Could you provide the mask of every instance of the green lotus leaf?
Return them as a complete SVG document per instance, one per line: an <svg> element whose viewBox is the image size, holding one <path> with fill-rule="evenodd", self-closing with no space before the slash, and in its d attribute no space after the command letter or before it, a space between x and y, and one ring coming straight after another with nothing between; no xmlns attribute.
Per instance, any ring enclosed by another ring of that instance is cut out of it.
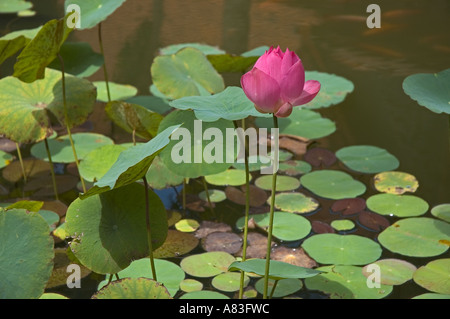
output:
<svg viewBox="0 0 450 319"><path fill-rule="evenodd" d="M285 118L278 119L279 133L282 134L287 134L299 136L309 139L319 139L327 136L335 132L336 126L334 122L328 119L324 118L317 112L308 109L294 108L290 116ZM255 121L256 125L261 128L273 128L273 123L272 119L258 118Z"/></svg>
<svg viewBox="0 0 450 319"><path fill-rule="evenodd" d="M162 161L159 156L156 156L153 161L146 175L147 180L150 186L155 189L163 189L171 186L175 186L179 185L183 183L184 177L177 175L167 168L165 164Z"/></svg>
<svg viewBox="0 0 450 319"><path fill-rule="evenodd" d="M100 179L112 166L116 161L122 151L123 151L127 148L121 145L113 144L108 144L99 147L89 152L82 160L79 165L79 170L81 177L85 180L90 182L94 182Z"/></svg>
<svg viewBox="0 0 450 319"><path fill-rule="evenodd" d="M363 173L378 173L397 169L399 165L399 162L397 158L385 150L374 146L359 145L342 148L335 153L336 157L344 163L351 170Z"/></svg>
<svg viewBox="0 0 450 319"><path fill-rule="evenodd" d="M30 1L18 0L10 0L6 1L1 1L0 4L0 13L16 13L22 11L27 10L33 7L33 3L29 2Z"/></svg>
<svg viewBox="0 0 450 319"><path fill-rule="evenodd" d="M60 294L56 293L44 293L38 298L41 299L70 299Z"/></svg>
<svg viewBox="0 0 450 319"><path fill-rule="evenodd" d="M372 211L382 215L388 215L400 217L413 217L422 215L427 212L429 207L428 203L419 197L411 195L397 195L391 194L385 193L387 194L377 194L372 196L367 199L366 204L368 208Z"/></svg>
<svg viewBox="0 0 450 319"><path fill-rule="evenodd" d="M214 54L212 55L208 55L207 57L209 61L219 73L231 73L235 72L240 73L244 73L258 60L259 56L250 56L246 57L241 55L223 54Z"/></svg>
<svg viewBox="0 0 450 319"><path fill-rule="evenodd" d="M325 272L315 277L305 279L305 287L311 290L318 290L323 292L330 296L331 299L379 299L387 297L392 291L393 287L389 285L380 285L380 287L370 287L367 283L367 278L363 275L361 267L345 265L335 265L331 266L320 267L316 269Z"/></svg>
<svg viewBox="0 0 450 319"><path fill-rule="evenodd" d="M155 258L167 258L178 257L186 254L190 252L197 247L199 243L199 239L191 233L182 232L177 230L169 229L166 240L163 245L155 250L153 254Z"/></svg>
<svg viewBox="0 0 450 319"><path fill-rule="evenodd" d="M230 299L229 297L221 293L215 291L201 290L202 291L197 291L189 292L181 296L180 299Z"/></svg>
<svg viewBox="0 0 450 319"><path fill-rule="evenodd" d="M179 44L175 44L167 46L163 48L159 49L159 54L162 55L171 55L176 53L180 50L188 47L197 49L206 55L216 55L225 54L225 51L222 50L217 47L204 44L196 43L183 43Z"/></svg>
<svg viewBox="0 0 450 319"><path fill-rule="evenodd" d="M5 210L16 209L24 209L31 212L38 212L42 207L44 203L45 202L39 201L21 200L23 201L18 201L5 207Z"/></svg>
<svg viewBox="0 0 450 319"><path fill-rule="evenodd" d="M25 29L21 30L13 31L1 37L0 36L0 40L12 40L21 36L25 37L28 40L32 40L36 35L42 27L43 26L38 26L38 27L30 29Z"/></svg>
<svg viewBox="0 0 450 319"><path fill-rule="evenodd" d="M434 260L430 262L424 266L420 267L413 275L413 280L419 285L430 291L441 294L448 295L450 294L450 258L443 259Z"/></svg>
<svg viewBox="0 0 450 319"><path fill-rule="evenodd" d="M430 74L423 73L410 75L403 80L403 89L406 94L420 105L424 106L433 112L438 113L445 113L450 114L450 93L448 89L450 82L450 69L446 69L438 73Z"/></svg>
<svg viewBox="0 0 450 319"><path fill-rule="evenodd" d="M301 184L306 188L315 194L322 197L337 200L347 198L353 198L365 193L366 187L363 183L353 179L350 175L344 172L332 170L317 170L304 175L300 179Z"/></svg>
<svg viewBox="0 0 450 319"><path fill-rule="evenodd" d="M68 12L68 7L72 5L78 5L80 12L80 26L78 29L82 30L92 28L103 21L123 4L126 0L94 0L90 1L78 0L65 0L64 6L65 12Z"/></svg>
<svg viewBox="0 0 450 319"><path fill-rule="evenodd" d="M172 125L181 125L177 138L172 137L171 141L165 149L161 152L160 157L166 167L174 173L182 177L195 178L220 173L228 169L234 161L237 147L239 147L237 142L235 148L230 147L224 141L227 129L234 129L234 124L230 121L222 119L215 122L202 122L196 118L193 112L189 110L175 110L165 117L161 123L159 128L159 132ZM211 132L211 140L203 140L206 131Z"/></svg>
<svg viewBox="0 0 450 319"><path fill-rule="evenodd" d="M72 29L67 26L66 17L58 20L55 19L48 22L42 27L33 39L29 42L18 56L14 68L14 72L13 76L18 78L24 82L30 83L36 80L45 78L46 72L46 67L56 58L61 46L65 41Z"/></svg>
<svg viewBox="0 0 450 319"><path fill-rule="evenodd" d="M206 181L210 184L214 185L223 186L227 185L234 186L244 185L246 183L245 170L235 169L228 169L224 171L216 174L210 175L205 176ZM249 173L249 181L252 177Z"/></svg>
<svg viewBox="0 0 450 319"><path fill-rule="evenodd" d="M92 296L92 299L171 299L170 293L164 285L152 279L146 278L126 278L114 281L104 287Z"/></svg>
<svg viewBox="0 0 450 319"><path fill-rule="evenodd" d="M5 167L10 164L13 159L13 156L10 154L0 150L0 169L4 167Z"/></svg>
<svg viewBox="0 0 450 319"><path fill-rule="evenodd" d="M101 274L116 273L127 267L134 260L148 256L148 249L146 222L145 188L141 184L134 183L129 185L100 194L95 195L82 200L78 198L70 204L66 216L66 230L73 239L70 244L71 250L82 264L93 271ZM150 223L153 249L160 247L166 239L168 227L165 207L159 197L153 191L148 190L150 213Z"/></svg>
<svg viewBox="0 0 450 319"><path fill-rule="evenodd" d="M290 160L283 162L279 163L279 171L287 175L291 176L302 175L308 173L312 170L312 166L308 162L297 160Z"/></svg>
<svg viewBox="0 0 450 319"><path fill-rule="evenodd" d="M209 96L189 96L180 98L169 103L172 107L183 110L189 109L193 110L197 119L207 122L213 122L221 119L232 120L239 120L252 116L256 117L261 116L263 117L272 116L271 114L264 114L259 112L255 109L254 105L246 96L242 89L238 87L229 86L222 92Z"/></svg>
<svg viewBox="0 0 450 319"><path fill-rule="evenodd" d="M431 210L431 214L434 216L447 222L450 222L450 203L445 203L433 207Z"/></svg>
<svg viewBox="0 0 450 319"><path fill-rule="evenodd" d="M413 275L417 269L414 265L406 261L398 259L382 259L364 267L363 268L363 272L364 276L368 277L373 274L372 265L378 266L380 271L380 283L387 285L401 285L413 278Z"/></svg>
<svg viewBox="0 0 450 319"><path fill-rule="evenodd" d="M275 195L275 207L280 210L287 212L304 214L305 213L309 213L316 210L319 206L319 203L313 198L307 196L301 193L280 193ZM270 198L267 201L269 204L271 199Z"/></svg>
<svg viewBox="0 0 450 319"><path fill-rule="evenodd" d="M374 186L378 191L393 194L403 194L406 192L414 192L418 189L419 184L415 176L407 173L395 171L389 171L380 173L374 176Z"/></svg>
<svg viewBox="0 0 450 319"><path fill-rule="evenodd" d="M174 225L177 230L181 232L193 232L199 228L200 224L196 220L192 219L182 219L177 222Z"/></svg>
<svg viewBox="0 0 450 319"><path fill-rule="evenodd" d="M121 152L117 160L108 171L104 174L102 178L95 183L85 194L81 194L80 198L86 198L93 195L105 192L109 190L131 184L140 179L146 174L154 158L170 141L169 136L180 126L176 125L167 128L147 143L140 144L129 148Z"/></svg>
<svg viewBox="0 0 450 319"><path fill-rule="evenodd" d="M137 95L139 96L135 96L125 99L125 102L140 105L153 112L159 113L160 114L164 114L172 110L172 107L170 106L168 101L162 98L154 96L148 95Z"/></svg>
<svg viewBox="0 0 450 319"><path fill-rule="evenodd" d="M448 295L433 293L426 293L419 295L412 298L413 299L450 299L450 294Z"/></svg>
<svg viewBox="0 0 450 319"><path fill-rule="evenodd" d="M330 223L330 224L335 230L340 231L347 231L351 230L355 228L355 224L353 221L346 219L342 220L335 220Z"/></svg>
<svg viewBox="0 0 450 319"><path fill-rule="evenodd" d="M54 117L61 123L65 124L65 119L61 79L61 73L51 69L46 69L44 79L28 83L23 82L14 77L9 76L0 80L0 121L1 133L11 140L20 143L28 143L37 142L47 137L51 136L53 132L52 127L51 118ZM95 87L87 80L67 75L66 78L66 89L67 111L69 123L71 127L84 123L89 115L93 112L93 108L95 103L96 91ZM20 129L27 126L27 130Z"/></svg>
<svg viewBox="0 0 450 319"><path fill-rule="evenodd" d="M113 82L108 82L108 85L110 92L111 101L121 100L125 100L134 97L138 92L137 88L131 85L127 84L120 84ZM107 91L106 82L104 81L96 81L92 83L97 89L97 100L104 102L109 102Z"/></svg>
<svg viewBox="0 0 450 319"><path fill-rule="evenodd" d="M326 233L314 235L308 238L303 242L302 247L308 254L312 258L319 263L323 264L346 265L365 265L375 261L381 256L382 250L379 244L368 238L357 235L343 235Z"/></svg>
<svg viewBox="0 0 450 319"><path fill-rule="evenodd" d="M298 291L303 287L303 283L299 279L290 278L278 280L277 284L273 293L272 297L276 298L283 297L293 294ZM255 288L260 294L264 294L264 278L260 278L255 284ZM268 286L268 290L270 294L272 294L272 290L275 284L275 280L269 279Z"/></svg>
<svg viewBox="0 0 450 319"><path fill-rule="evenodd" d="M207 95L221 92L225 89L224 80L210 63L202 52L194 48L188 47L175 52L176 54L159 56L155 58L151 67L151 75L154 84L161 93L171 99L178 99L186 96L199 95Z"/></svg>
<svg viewBox="0 0 450 319"><path fill-rule="evenodd" d="M279 175L278 177L277 175L276 186L276 191L288 191L297 189L300 185L300 181L294 177ZM265 175L258 177L255 181L255 186L265 190L271 190L272 188L272 175Z"/></svg>
<svg viewBox="0 0 450 319"><path fill-rule="evenodd" d="M179 289L180 283L185 279L185 273L180 267L171 261L155 258L154 262L157 276L157 280L165 286L172 297L176 294ZM132 261L130 265L126 268L117 273L118 277L122 279L125 278L138 278L142 277L146 278L153 279L153 274L150 265L150 258L143 258L138 260ZM106 279L99 283L98 289L99 290L109 283Z"/></svg>
<svg viewBox="0 0 450 319"><path fill-rule="evenodd" d="M9 40L4 40L0 39L0 64L1 64L8 58L14 55L15 54L24 47L25 47L29 40L23 36L17 36L19 37Z"/></svg>
<svg viewBox="0 0 450 319"><path fill-rule="evenodd" d="M450 225L443 221L425 217L413 217L400 220L388 227L378 235L378 239L381 245L391 251L402 255L414 257L428 257L440 255L448 250L450 241Z"/></svg>
<svg viewBox="0 0 450 319"><path fill-rule="evenodd" d="M218 290L226 292L232 292L237 291L240 289L240 285L241 275L239 272L225 272L214 277L211 282L212 286ZM249 284L250 278L246 275L244 275L244 278L243 287L245 287Z"/></svg>
<svg viewBox="0 0 450 319"><path fill-rule="evenodd" d="M54 242L49 233L49 227L45 220L37 213L28 213L23 209L11 209L7 211L0 209L0 268L4 274L0 280L0 299L23 299L38 298L43 294L47 283L52 273L54 253L53 248Z"/></svg>
<svg viewBox="0 0 450 319"><path fill-rule="evenodd" d="M260 46L245 52L240 55L246 57L256 56L258 57L262 55L271 48L267 46Z"/></svg>
<svg viewBox="0 0 450 319"><path fill-rule="evenodd" d="M327 107L338 104L344 101L346 97L349 93L353 92L354 88L353 83L349 80L337 75L314 71L305 71L305 80L315 80L321 82L321 88L319 92L315 98L310 102L304 105L304 107L312 109Z"/></svg>
<svg viewBox="0 0 450 319"><path fill-rule="evenodd" d="M221 202L225 200L227 198L225 192L221 190L215 189L209 189L208 192L210 201L213 202ZM205 201L207 201L206 191L203 191L198 194L199 198Z"/></svg>
<svg viewBox="0 0 450 319"><path fill-rule="evenodd" d="M222 273L226 272L229 266L235 261L235 257L225 252L207 252L205 253L197 254L186 257L181 260L180 267L188 274L195 277L200 277L204 278L208 277L212 277Z"/></svg>
<svg viewBox="0 0 450 319"><path fill-rule="evenodd" d="M200 282L200 281L193 279L184 279L184 280L180 282L180 290L186 292L201 291L203 288L203 283Z"/></svg>

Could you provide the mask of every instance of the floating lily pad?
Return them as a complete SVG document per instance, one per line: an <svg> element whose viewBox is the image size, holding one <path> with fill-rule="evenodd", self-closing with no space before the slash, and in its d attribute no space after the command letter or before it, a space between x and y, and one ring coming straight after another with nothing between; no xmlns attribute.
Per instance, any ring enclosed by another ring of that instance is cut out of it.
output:
<svg viewBox="0 0 450 319"><path fill-rule="evenodd" d="M15 13L32 8L33 4L32 2L21 0L10 0L8 1L2 1L0 4L0 13Z"/></svg>
<svg viewBox="0 0 450 319"><path fill-rule="evenodd" d="M322 197L336 200L340 199L356 197L365 193L366 187L363 183L353 179L350 175L342 171L328 170L317 170L304 175L299 179L303 186L315 194Z"/></svg>
<svg viewBox="0 0 450 319"><path fill-rule="evenodd" d="M308 268L313 268L317 267L317 263L313 259L308 256L302 248L290 248L282 246L279 246L274 248L271 254L271 259L280 261L298 266Z"/></svg>
<svg viewBox="0 0 450 319"><path fill-rule="evenodd" d="M419 295L412 298L413 299L450 299L450 294L448 295L433 293L426 293Z"/></svg>
<svg viewBox="0 0 450 319"><path fill-rule="evenodd" d="M299 213L303 214L313 212L319 207L319 203L313 198L307 196L301 193L280 193L275 195L275 207L280 210L293 213ZM269 197L268 202L271 201Z"/></svg>
<svg viewBox="0 0 450 319"><path fill-rule="evenodd" d="M311 290L318 290L328 294L331 299L379 299L387 297L392 291L393 287L389 285L380 285L380 289L375 287L371 288L367 285L367 278L363 275L361 267L353 266L334 265L330 266L320 267L316 269L325 272L312 278L307 278L305 281L305 286Z"/></svg>
<svg viewBox="0 0 450 319"><path fill-rule="evenodd" d="M74 238L70 245L73 252L83 265L100 274L115 273L125 268L134 260L148 255L148 249L146 222L146 206L144 194L145 187L134 183L102 194L94 195L83 200L77 199L69 206L66 217L66 230ZM149 190L148 193L150 205L150 223L153 249L160 247L166 239L168 226L165 207L159 198L153 191Z"/></svg>
<svg viewBox="0 0 450 319"><path fill-rule="evenodd" d="M251 172L259 170L263 167L270 165L270 157L266 156L249 155L248 160L248 164L250 173ZM245 170L245 163L243 159L242 160L236 161L232 166L237 169Z"/></svg>
<svg viewBox="0 0 450 319"><path fill-rule="evenodd" d="M230 185L231 186L237 186L242 185L246 183L245 172L245 170L233 169L228 169L224 171L213 175L209 175L205 176L206 181L210 184L220 186ZM251 181L251 176L249 173L249 178Z"/></svg>
<svg viewBox="0 0 450 319"><path fill-rule="evenodd" d="M390 226L380 233L378 237L379 242L387 249L391 251L402 255L416 257L428 257L440 255L448 250L450 241L450 225L443 221L425 217L413 217L411 218L401 219Z"/></svg>
<svg viewBox="0 0 450 319"><path fill-rule="evenodd" d="M360 198L351 198L347 199L343 199L335 201L331 207L331 210L336 213L337 212L341 212L343 216L353 215L358 213L362 211L366 208L366 202L364 199Z"/></svg>
<svg viewBox="0 0 450 319"><path fill-rule="evenodd" d="M300 185L300 181L294 177L279 175L278 177L277 175L276 186L276 191L288 191L297 189ZM255 185L260 188L266 190L271 190L272 188L272 175L266 175L258 177L255 181Z"/></svg>
<svg viewBox="0 0 450 319"><path fill-rule="evenodd" d="M0 38L0 64L2 64L5 60L14 55L26 45L29 41L25 36L21 35L17 35L17 37L9 39Z"/></svg>
<svg viewBox="0 0 450 319"><path fill-rule="evenodd" d="M65 12L67 12L68 6L75 5L79 6L80 12L80 30L84 29L88 29L92 28L103 21L117 9L126 1L124 0L105 0L89 1L87 2L83 0L66 0L64 6Z"/></svg>
<svg viewBox="0 0 450 319"><path fill-rule="evenodd" d="M184 177L177 175L167 168L162 161L159 156L156 156L153 161L146 175L147 180L150 186L155 189L164 189L171 186L176 186L182 184Z"/></svg>
<svg viewBox="0 0 450 319"><path fill-rule="evenodd" d="M301 239L305 237L310 233L311 229L311 225L309 221L302 216L285 212L274 212L273 231L273 236L281 240L288 241L292 241ZM258 226L264 229L268 229L269 223L269 213L265 213L261 214L252 214L251 217ZM244 226L244 218L240 217L236 223L237 227L242 229Z"/></svg>
<svg viewBox="0 0 450 319"><path fill-rule="evenodd" d="M99 147L89 152L80 163L79 168L81 177L86 181L93 182L99 180L111 167L115 162L119 156L122 151L126 149L124 146L113 144L108 144Z"/></svg>
<svg viewBox="0 0 450 319"><path fill-rule="evenodd" d="M317 234L330 233L335 233L335 231L333 227L329 224L321 221L315 220L311 222L312 227L312 231Z"/></svg>
<svg viewBox="0 0 450 319"><path fill-rule="evenodd" d="M85 158L90 152L104 145L111 145L114 143L112 139L101 134L95 133L74 133L72 137L77 154L78 159L81 160ZM49 149L50 149L52 160L55 163L70 163L75 161L75 159L68 134L60 137L48 140ZM31 154L35 157L43 160L48 161L48 158L44 142L39 142L32 146L31 150Z"/></svg>
<svg viewBox="0 0 450 319"><path fill-rule="evenodd" d="M226 195L224 191L216 189L209 189L208 192L209 198L211 202L221 202L225 200L226 199ZM199 193L198 197L204 201L207 201L206 191L203 191Z"/></svg>
<svg viewBox="0 0 450 319"><path fill-rule="evenodd" d="M70 299L60 294L54 293L45 293L38 298L40 299Z"/></svg>
<svg viewBox="0 0 450 319"><path fill-rule="evenodd" d="M226 137L226 130L234 127L233 123L227 120L222 119L215 122L202 122L197 119L192 111L176 110L165 117L161 123L159 128L159 132L172 125L181 125L175 136L173 136L169 144L160 154L161 159L168 169L180 176L192 178L216 174L224 171L230 167L234 161L236 150L230 146L229 147L224 143L222 138ZM213 130L217 135L213 137L211 141L203 141L203 136L207 130ZM229 155L231 160L227 161Z"/></svg>
<svg viewBox="0 0 450 319"><path fill-rule="evenodd" d="M371 230L376 231L381 231L390 226L390 222L384 217L376 213L374 213L366 211L363 211L359 213L358 218L358 222L365 227Z"/></svg>
<svg viewBox="0 0 450 319"><path fill-rule="evenodd" d="M407 173L394 171L380 173L374 176L374 186L378 191L393 194L403 194L406 192L414 192L418 189L419 184L416 178L412 175Z"/></svg>
<svg viewBox="0 0 450 319"><path fill-rule="evenodd" d="M228 232L214 232L207 235L202 241L202 246L204 250L209 252L214 251L222 251L226 252L230 254L235 254L241 249L242 245L242 238L238 235L234 233Z"/></svg>
<svg viewBox="0 0 450 319"><path fill-rule="evenodd" d="M92 299L171 299L170 293L164 285L151 279L145 278L126 278L114 281L104 287L92 296Z"/></svg>
<svg viewBox="0 0 450 319"><path fill-rule="evenodd" d="M53 249L54 242L49 233L49 229L48 225L42 217L36 213L28 213L22 209L13 209L6 211L0 210L0 267L5 275L0 281L0 299L20 299L39 298L43 293L52 271L54 254Z"/></svg>
<svg viewBox="0 0 450 319"><path fill-rule="evenodd" d="M203 288L203 283L197 280L188 278L189 279L185 279L180 282L180 290L186 292L201 291Z"/></svg>
<svg viewBox="0 0 450 319"><path fill-rule="evenodd" d="M308 238L303 242L302 247L308 254L308 255L319 263L323 264L346 265L366 265L376 260L381 256L382 250L379 244L368 238L356 235L322 234L318 234Z"/></svg>
<svg viewBox="0 0 450 319"><path fill-rule="evenodd" d="M447 222L450 222L450 203L444 203L446 204L441 204L433 207L431 210L431 214L436 217L441 219Z"/></svg>
<svg viewBox="0 0 450 319"><path fill-rule="evenodd" d="M334 164L337 160L337 159L334 153L327 149L318 147L314 147L314 148L309 149L304 156L304 160L312 165L316 167L325 166L323 167L328 167Z"/></svg>
<svg viewBox="0 0 450 319"><path fill-rule="evenodd" d="M185 232L193 232L198 229L198 228L200 224L196 220L192 219L181 219L181 220L176 223L175 222L175 227L178 231Z"/></svg>
<svg viewBox="0 0 450 319"><path fill-rule="evenodd" d="M338 231L347 231L351 230L355 228L355 224L353 221L346 219L342 220L336 220L332 221L330 225L335 229Z"/></svg>
<svg viewBox="0 0 450 319"><path fill-rule="evenodd" d="M278 164L280 165L279 166L279 171L287 175L291 176L302 175L308 173L312 170L312 168L310 164L304 161L294 160L289 160Z"/></svg>
<svg viewBox="0 0 450 319"><path fill-rule="evenodd" d="M36 159L24 159L23 162L25 174L28 179L32 177L40 176L45 175L50 175L50 170L51 168L48 162ZM15 183L23 179L23 174L21 168L20 161L16 160L9 165L2 169L2 175L4 179L12 183Z"/></svg>
<svg viewBox="0 0 450 319"><path fill-rule="evenodd" d="M180 299L226 299L230 299L229 297L221 293L214 291L203 290L201 291L197 291L189 292L181 296Z"/></svg>
<svg viewBox="0 0 450 319"><path fill-rule="evenodd" d="M138 91L136 87L128 84L120 84L112 82L108 82L111 97L111 101L121 100L125 100L130 98L136 95ZM109 102L107 92L106 86L106 82L102 81L96 81L91 83L97 88L97 100L104 102Z"/></svg>
<svg viewBox="0 0 450 319"><path fill-rule="evenodd" d="M448 90L450 83L450 69L446 69L438 73L430 74L423 73L410 75L403 80L403 91L420 105L424 106L433 112L438 113L445 113L450 114L450 94Z"/></svg>
<svg viewBox="0 0 450 319"><path fill-rule="evenodd" d="M384 149L375 146L359 145L341 148L336 153L337 158L345 164L349 168L354 171L364 173L377 173L394 170L398 168L399 162L397 158Z"/></svg>
<svg viewBox="0 0 450 319"><path fill-rule="evenodd" d="M425 265L421 267L415 272L413 276L414 282L428 290L436 293L450 295L450 258L446 258L444 259L440 259L434 260Z"/></svg>
<svg viewBox="0 0 450 319"><path fill-rule="evenodd" d="M315 98L310 102L303 106L312 109L327 107L341 103L346 98L347 94L353 92L354 88L353 83L349 80L337 75L314 71L305 71L305 81L312 79L321 82L321 88L319 92Z"/></svg>
<svg viewBox="0 0 450 319"><path fill-rule="evenodd" d="M372 265L378 266L380 271L380 283L386 285L401 285L409 280L413 278L413 274L417 269L414 265L406 261L398 259L382 259L364 267L363 267L362 271L364 276L368 277L373 274Z"/></svg>
<svg viewBox="0 0 450 319"><path fill-rule="evenodd" d="M212 286L217 289L221 291L228 292L232 292L236 291L240 289L241 275L239 272L225 272L214 277L211 282ZM249 284L250 278L246 275L244 275L243 287L245 287Z"/></svg>
<svg viewBox="0 0 450 319"><path fill-rule="evenodd" d="M226 52L215 46L207 45L208 44L194 43L181 43L179 44L175 44L164 47L159 49L159 54L162 55L171 55L176 53L180 50L188 47L197 49L198 50L202 52L203 54L208 55L225 54Z"/></svg>
<svg viewBox="0 0 450 319"><path fill-rule="evenodd" d="M193 234L170 229L168 231L167 237L163 245L155 250L153 254L155 258L165 258L176 257L184 255L188 253L194 249L198 246L199 241Z"/></svg>
<svg viewBox="0 0 450 319"><path fill-rule="evenodd" d="M300 136L309 139L317 139L325 137L335 132L336 126L334 122L328 119L324 118L317 112L306 109L294 109L290 116L285 118L281 118L278 120L279 132L281 134L288 134ZM273 128L273 119L257 118L255 121L256 125L261 128Z"/></svg>
<svg viewBox="0 0 450 319"><path fill-rule="evenodd" d="M159 91L170 99L178 99L186 96L199 95L207 95L222 92L225 88L224 81L220 74L214 68L203 53L197 49L191 47L187 47L176 52L176 54L159 56L155 58L151 67L151 75L154 84Z"/></svg>
<svg viewBox="0 0 450 319"><path fill-rule="evenodd" d="M175 295L179 289L179 284L185 279L185 273L179 266L172 262L166 260L154 258L154 263L158 282L163 284L167 289L171 296ZM142 277L150 279L153 279L153 274L150 265L150 258L142 258L134 261L125 269L117 273L118 277L122 279L125 278L138 278ZM109 283L106 279L99 283L99 290Z"/></svg>
<svg viewBox="0 0 450 319"><path fill-rule="evenodd" d="M259 112L255 109L254 105L246 96L242 89L238 87L229 86L222 92L209 96L189 96L180 98L169 103L172 107L183 110L193 110L197 119L207 122L213 122L221 119L232 120L238 120L246 118L249 116L259 117L260 116L271 116L271 114L266 115Z"/></svg>
<svg viewBox="0 0 450 319"><path fill-rule="evenodd" d="M401 217L411 217L423 215L427 212L429 207L428 203L419 197L411 195L396 195L387 193L385 194L377 194L372 196L367 199L367 207L372 211L382 215L387 215Z"/></svg>
<svg viewBox="0 0 450 319"><path fill-rule="evenodd" d="M28 143L40 141L49 136L53 133L51 119L49 113L54 117L58 119L60 123L65 123L65 119L63 101L61 81L61 73L51 69L46 69L44 79L28 83L23 82L14 77L9 76L0 80L0 121L1 133L11 140L20 143ZM66 77L66 93L68 120L71 127L85 122L88 116L93 110L96 94L95 87L87 80L68 75ZM27 126L27 130L18 129Z"/></svg>
<svg viewBox="0 0 450 319"><path fill-rule="evenodd" d="M203 277L203 278L216 276L217 275L226 272L231 263L235 262L235 257L225 252L207 252L186 257L181 261L180 265L183 270L188 274L195 277Z"/></svg>
<svg viewBox="0 0 450 319"><path fill-rule="evenodd" d="M246 204L246 186L242 184L241 189L231 186L226 186L225 191L226 197L231 201L237 204L244 205ZM249 185L249 205L253 207L257 207L261 206L266 203L267 197L267 192L253 185Z"/></svg>
<svg viewBox="0 0 450 319"><path fill-rule="evenodd" d="M303 287L303 282L298 279L288 278L290 279L284 279L278 280L277 285L273 293L272 297L276 298L283 297L293 294L298 291ZM255 289L261 294L263 294L264 286L264 279L262 278L255 283ZM268 287L268 291L271 295L275 281L269 278Z"/></svg>
<svg viewBox="0 0 450 319"><path fill-rule="evenodd" d="M13 158L14 157L10 154L0 150L0 169L8 165L12 162Z"/></svg>
<svg viewBox="0 0 450 319"><path fill-rule="evenodd" d="M112 101L106 104L105 110L107 114L116 124L129 133L133 133L142 138L149 140L157 134L158 128L163 116L157 113L151 111L142 106L122 101Z"/></svg>

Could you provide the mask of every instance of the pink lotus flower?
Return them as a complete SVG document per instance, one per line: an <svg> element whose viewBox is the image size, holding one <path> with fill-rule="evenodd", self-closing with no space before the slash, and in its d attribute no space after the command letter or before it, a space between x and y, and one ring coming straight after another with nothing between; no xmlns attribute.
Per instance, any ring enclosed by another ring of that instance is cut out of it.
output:
<svg viewBox="0 0 450 319"><path fill-rule="evenodd" d="M247 97L254 103L257 110L262 113L273 113L278 117L286 117L290 115L294 106L302 105L311 101L318 93L321 87L320 82L313 80L309 80L305 82L305 72L300 58L292 51L287 48L285 53L278 46L275 50L272 46L256 62L252 69L241 77L241 85Z"/></svg>

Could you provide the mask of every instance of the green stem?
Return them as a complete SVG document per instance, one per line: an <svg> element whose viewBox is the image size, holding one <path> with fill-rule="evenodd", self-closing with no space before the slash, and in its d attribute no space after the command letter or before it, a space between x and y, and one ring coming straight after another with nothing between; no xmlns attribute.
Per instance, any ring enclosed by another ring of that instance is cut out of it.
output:
<svg viewBox="0 0 450 319"><path fill-rule="evenodd" d="M144 174L143 179L143 180L145 188L145 192L146 214L146 219L147 237L149 253L150 263L154 281L157 281L156 271L155 266L153 254L152 240L151 233L150 220L149 201L148 190L149 188L147 180L145 175Z"/></svg>
<svg viewBox="0 0 450 319"><path fill-rule="evenodd" d="M48 159L50 164L51 170L51 174L54 191L56 200L59 200L57 187L55 175L54 168L51 155L50 149L49 147L47 138L45 138L44 141Z"/></svg>
<svg viewBox="0 0 450 319"><path fill-rule="evenodd" d="M267 299L268 285L270 262L271 247L273 227L274 211L275 195L276 189L277 171L274 171L272 177L272 189L271 193L270 214L269 220L268 237L267 248L265 269L264 282L263 299ZM275 148L275 152L272 151L273 156L277 155L276 153L278 149L278 140L274 138ZM277 129L278 125L277 117L273 114L274 128Z"/></svg>
<svg viewBox="0 0 450 319"><path fill-rule="evenodd" d="M79 168L79 162L78 158L72 137L69 122L67 106L66 95L65 79L64 62L62 57L58 52L58 57L60 61L61 66L62 78L62 85L63 103L64 109L65 123L67 131L74 157L77 168L82 186L83 192L86 193L86 188L84 180L81 176Z"/></svg>
<svg viewBox="0 0 450 319"><path fill-rule="evenodd" d="M209 193L206 180L204 176L202 178L203 184L205 191L207 199L207 201L209 205L210 209L213 214L215 214L212 204L211 200L210 199Z"/></svg>
<svg viewBox="0 0 450 319"><path fill-rule="evenodd" d="M275 280L275 281L272 288L269 298L270 299L272 299L273 295L279 280Z"/></svg>
<svg viewBox="0 0 450 319"><path fill-rule="evenodd" d="M27 181L27 179L24 166L23 159L21 153L20 148L18 143L14 143L16 144L16 147L18 155L19 160L21 167L24 180L25 184Z"/></svg>
<svg viewBox="0 0 450 319"><path fill-rule="evenodd" d="M244 134L245 152L245 163L246 185L246 195L244 225L243 246L242 257L242 261L246 260L248 229L249 213L250 202L249 173L249 161L248 159L249 155L248 144ZM243 294L245 274L244 271L241 271L240 282L239 299L243 299ZM243 130L245 131L245 119L242 119L241 124Z"/></svg>
<svg viewBox="0 0 450 319"><path fill-rule="evenodd" d="M186 182L186 178L184 178L183 181L182 198L182 202L183 212L186 213L186 188L187 184Z"/></svg>
<svg viewBox="0 0 450 319"><path fill-rule="evenodd" d="M101 27L102 23L99 23L98 26L98 38L100 50L104 60L103 67L104 78L106 86L108 101L109 103L111 100L109 85L108 76L106 65L106 59L104 53L102 37L101 33Z"/></svg>

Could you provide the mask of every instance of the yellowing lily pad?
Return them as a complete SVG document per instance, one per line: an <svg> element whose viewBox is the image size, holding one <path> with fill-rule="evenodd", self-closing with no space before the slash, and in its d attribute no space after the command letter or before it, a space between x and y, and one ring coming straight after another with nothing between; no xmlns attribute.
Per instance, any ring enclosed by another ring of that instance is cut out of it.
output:
<svg viewBox="0 0 450 319"><path fill-rule="evenodd" d="M181 219L181 220L176 223L175 222L175 227L178 231L185 232L193 232L198 229L199 225L198 221L197 221L193 219Z"/></svg>
<svg viewBox="0 0 450 319"><path fill-rule="evenodd" d="M416 283L430 291L441 294L450 294L450 258L443 259L434 260L425 265L421 267L414 273L413 278Z"/></svg>
<svg viewBox="0 0 450 319"><path fill-rule="evenodd" d="M300 181L296 178L290 176L286 176L280 175L278 177L277 175L276 186L276 191L288 191L297 189L300 185ZM272 175L266 175L258 177L255 181L255 185L260 188L266 190L271 190L272 188Z"/></svg>
<svg viewBox="0 0 450 319"><path fill-rule="evenodd" d="M212 277L222 273L226 272L230 264L235 261L235 257L225 252L207 252L186 257L181 261L180 265L183 270L188 274L195 277Z"/></svg>
<svg viewBox="0 0 450 319"><path fill-rule="evenodd" d="M280 210L293 213L299 213L303 214L313 212L319 207L319 203L313 198L307 196L301 193L280 193L275 195L275 207ZM270 203L270 196L267 202Z"/></svg>
<svg viewBox="0 0 450 319"><path fill-rule="evenodd" d="M393 194L403 194L406 192L414 192L418 189L419 184L416 178L412 175L407 173L395 171L386 172L380 173L374 176L374 186L378 191Z"/></svg>

